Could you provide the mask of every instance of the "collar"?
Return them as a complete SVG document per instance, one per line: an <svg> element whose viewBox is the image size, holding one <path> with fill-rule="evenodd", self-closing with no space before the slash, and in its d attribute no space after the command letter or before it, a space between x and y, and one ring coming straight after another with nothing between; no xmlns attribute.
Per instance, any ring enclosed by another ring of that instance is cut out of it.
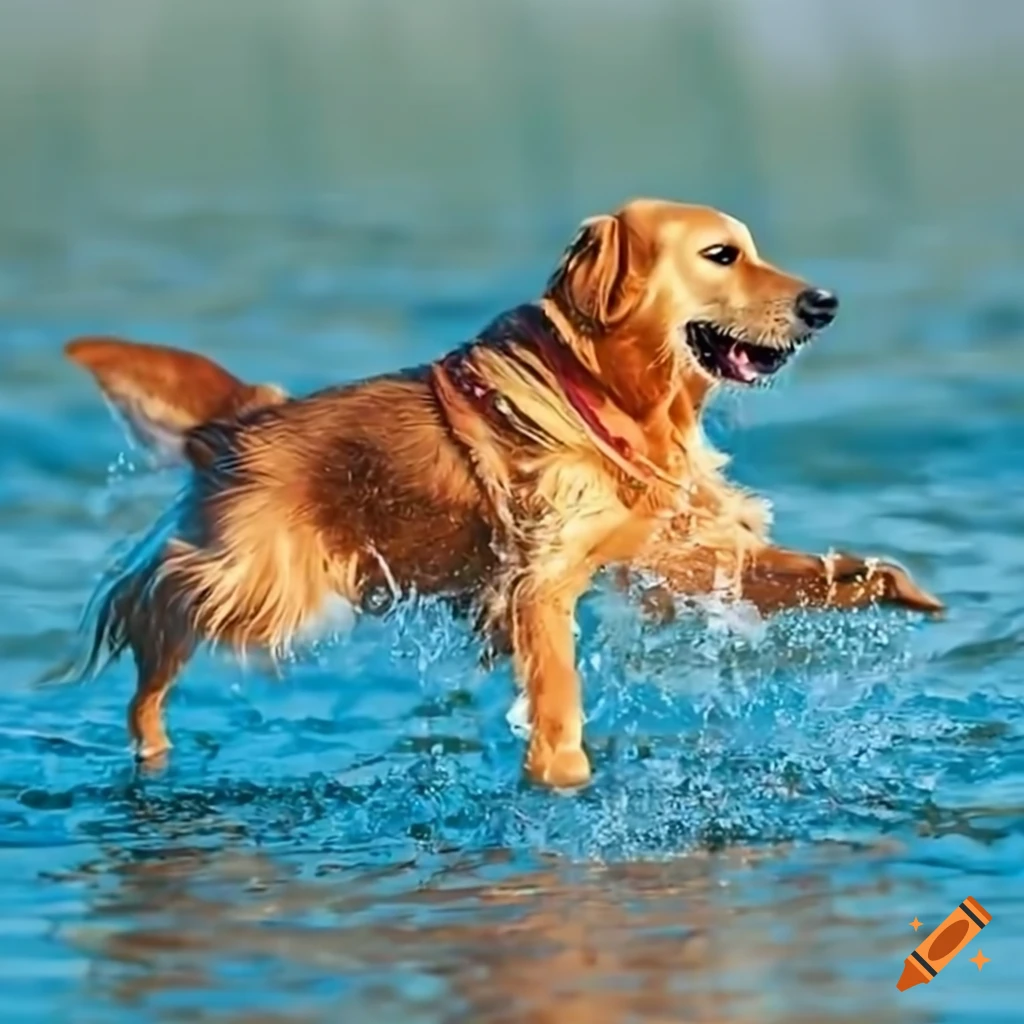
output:
<svg viewBox="0 0 1024 1024"><path fill-rule="evenodd" d="M451 353L434 366L434 370L482 415L492 422L523 435L536 435L536 429L511 402L480 375L473 366L471 354L475 345L486 344L502 349L508 358L516 359L516 349L524 345L530 345L553 376L567 403L579 417L582 428L596 448L634 481L647 485L657 479L680 488L681 481L671 476L646 456L646 441L642 429L614 400L604 385L575 355L557 326L539 305L525 304L500 316L483 332L477 341Z"/></svg>

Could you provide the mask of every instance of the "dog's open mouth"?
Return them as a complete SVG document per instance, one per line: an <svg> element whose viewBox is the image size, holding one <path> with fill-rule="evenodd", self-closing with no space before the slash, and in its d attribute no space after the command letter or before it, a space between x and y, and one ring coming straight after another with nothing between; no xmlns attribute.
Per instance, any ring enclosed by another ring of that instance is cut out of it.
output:
<svg viewBox="0 0 1024 1024"><path fill-rule="evenodd" d="M751 384L775 374L811 335L780 343L761 344L739 339L708 321L691 321L686 324L685 333L687 342L699 365L709 374L718 378L745 384Z"/></svg>

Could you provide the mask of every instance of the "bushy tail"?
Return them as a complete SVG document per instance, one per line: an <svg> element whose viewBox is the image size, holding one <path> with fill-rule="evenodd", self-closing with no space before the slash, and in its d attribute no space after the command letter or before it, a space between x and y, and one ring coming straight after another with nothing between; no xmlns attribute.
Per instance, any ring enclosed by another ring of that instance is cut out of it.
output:
<svg viewBox="0 0 1024 1024"><path fill-rule="evenodd" d="M186 463L203 452L202 446L187 443L206 424L231 422L251 411L287 401L286 393L274 385L248 385L202 355L166 347L140 344L109 337L87 337L72 340L65 347L66 357L92 374L108 402L126 427L129 436L165 463ZM141 539L106 571L84 611L74 654L42 677L40 684L90 679L130 647L141 673L172 657L185 656L194 644L193 621L186 595L179 583L161 573L168 547L180 532L189 498L186 490Z"/></svg>
<svg viewBox="0 0 1024 1024"><path fill-rule="evenodd" d="M65 344L65 356L92 375L132 442L140 445L163 463L184 463L188 457L185 440L191 430L212 421L230 421L258 408L282 404L288 395L274 384L248 385L217 364L200 354L163 346L136 343L110 337L79 337Z"/></svg>

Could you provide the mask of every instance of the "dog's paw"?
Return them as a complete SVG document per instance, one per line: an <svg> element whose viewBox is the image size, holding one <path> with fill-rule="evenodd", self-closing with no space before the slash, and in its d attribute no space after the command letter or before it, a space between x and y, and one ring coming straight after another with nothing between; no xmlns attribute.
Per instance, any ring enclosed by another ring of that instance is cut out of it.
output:
<svg viewBox="0 0 1024 1024"><path fill-rule="evenodd" d="M939 615L945 611L945 605L937 598L916 584L908 572L897 564L874 559L862 559L847 555L838 555L835 567L834 580L836 584L861 589L869 600L882 604L896 606L932 615Z"/></svg>
<svg viewBox="0 0 1024 1024"><path fill-rule="evenodd" d="M877 571L882 574L884 581L884 590L881 600L885 603L894 604L928 614L939 615L945 611L945 605L936 597L919 586L905 570L896 565L886 563L878 566Z"/></svg>
<svg viewBox="0 0 1024 1024"><path fill-rule="evenodd" d="M571 747L563 746L555 749L543 744L531 744L527 757L526 768L527 773L534 782L554 788L576 788L584 786L591 780L592 772L588 757L581 747Z"/></svg>
<svg viewBox="0 0 1024 1024"><path fill-rule="evenodd" d="M170 743L162 747L135 747L134 756L136 771L145 776L159 776L167 769L170 759Z"/></svg>

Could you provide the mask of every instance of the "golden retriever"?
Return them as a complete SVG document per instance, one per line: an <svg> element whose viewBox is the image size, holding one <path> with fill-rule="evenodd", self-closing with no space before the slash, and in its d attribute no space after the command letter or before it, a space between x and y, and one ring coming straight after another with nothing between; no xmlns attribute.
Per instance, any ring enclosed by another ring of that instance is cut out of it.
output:
<svg viewBox="0 0 1024 1024"><path fill-rule="evenodd" d="M406 592L442 595L475 612L483 634L507 649L529 701L531 732L525 765L531 779L558 787L584 784L592 772L582 744L581 693L574 660L574 610L598 570L608 566L651 570L676 595L726 589L768 611L796 603L850 608L884 600L927 612L943 607L897 567L846 556L816 557L771 546L766 503L728 484L721 473L726 460L705 441L699 420L708 396L722 381L749 385L774 373L836 315L837 299L762 260L745 225L711 208L638 199L581 225L539 300L502 314L472 341L434 363L292 399L273 386L250 387L199 355L105 338L81 338L67 344L67 356L90 371L140 439L189 463L192 478L173 508L98 590L84 618L89 641L78 669L88 673L130 648L139 674L127 721L141 759L169 749L162 708L169 687L198 644L209 641L282 653L340 598L365 611L378 611Z"/></svg>

